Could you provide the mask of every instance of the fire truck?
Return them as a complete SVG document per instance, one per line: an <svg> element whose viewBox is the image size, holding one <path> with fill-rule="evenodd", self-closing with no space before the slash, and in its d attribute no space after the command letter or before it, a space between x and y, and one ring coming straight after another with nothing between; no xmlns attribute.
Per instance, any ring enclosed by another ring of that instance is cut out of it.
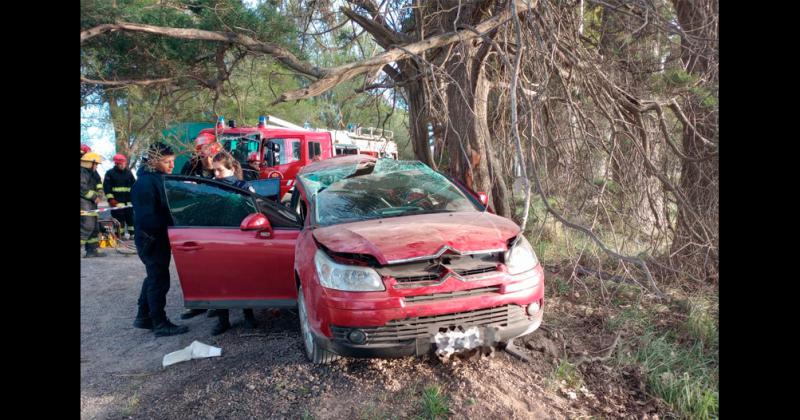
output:
<svg viewBox="0 0 800 420"><path fill-rule="evenodd" d="M370 127L365 128L352 126L347 130L312 129L294 124L271 115L260 116L257 127L237 127L234 120L229 120L226 126L224 117L220 116L215 127L200 130L199 134L212 134L240 163L244 169L248 169L248 156L255 151L262 158L258 178L280 178L280 196L282 197L293 188L296 176L300 168L314 161L326 159L339 155L360 154L398 159L397 146L393 140L393 132Z"/></svg>

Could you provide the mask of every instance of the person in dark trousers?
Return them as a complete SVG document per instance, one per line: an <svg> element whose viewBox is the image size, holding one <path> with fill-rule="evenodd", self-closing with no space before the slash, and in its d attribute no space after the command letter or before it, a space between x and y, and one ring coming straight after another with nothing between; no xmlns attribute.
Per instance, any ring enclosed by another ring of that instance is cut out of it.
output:
<svg viewBox="0 0 800 420"><path fill-rule="evenodd" d="M97 175L96 168L103 158L98 154L93 152L87 152L81 158L81 164L80 191L81 189L80 207L81 211L91 212L97 210L97 202L100 201L103 193L102 188L102 184L99 189L97 185L99 175ZM81 243L85 248L85 258L100 257L105 257L105 254L98 252L99 244L99 232L98 213L81 214Z"/></svg>
<svg viewBox="0 0 800 420"><path fill-rule="evenodd" d="M104 177L103 188L110 207L127 206L131 206L130 192L135 180L133 173L127 167L127 158L121 154L116 154L113 158L115 166L106 172ZM111 211L111 215L120 222L120 237L126 230L131 238L134 238L135 230L133 220L133 209L131 207Z"/></svg>
<svg viewBox="0 0 800 420"><path fill-rule="evenodd" d="M239 188L253 192L255 192L254 188L246 181L242 180L242 169L240 164L233 156L223 150L215 156L212 163L213 171L216 179L223 182L231 184ZM219 309L216 311L218 318L218 322L212 331L212 335L217 335L221 334L230 328L229 313L229 309ZM252 309L243 309L245 320L245 326L248 328L256 328L257 324Z"/></svg>
<svg viewBox="0 0 800 420"><path fill-rule="evenodd" d="M203 178L210 179L214 177L211 164L213 158L222 148L221 144L217 142L214 136L208 133L201 133L195 140L195 152L190 160L185 163L181 169L180 175L198 176Z"/></svg>
<svg viewBox="0 0 800 420"><path fill-rule="evenodd" d="M170 285L169 267L171 258L171 252L167 229L173 223L166 201L166 194L163 184L163 175L173 173L175 154L169 146L159 142L154 144L149 148L146 161L139 170L137 180L132 187L131 196L134 212L134 224L137 229L135 240L138 255L145 266L147 275L143 282L138 302L138 310L133 327L152 330L156 337L176 335L188 332L188 327L173 324L167 317L165 312L166 298Z"/></svg>

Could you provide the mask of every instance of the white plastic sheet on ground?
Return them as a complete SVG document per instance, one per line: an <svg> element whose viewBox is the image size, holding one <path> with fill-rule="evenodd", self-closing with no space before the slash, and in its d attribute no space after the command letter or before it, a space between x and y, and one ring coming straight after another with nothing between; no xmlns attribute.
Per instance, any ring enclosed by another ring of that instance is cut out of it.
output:
<svg viewBox="0 0 800 420"><path fill-rule="evenodd" d="M436 354L441 357L448 357L456 352L472 349L482 345L481 332L477 327L471 327L462 332L457 330L437 333L433 338L437 346Z"/></svg>
<svg viewBox="0 0 800 420"><path fill-rule="evenodd" d="M162 367L164 367L177 363L194 359L213 357L221 356L221 348L211 346L194 340L190 345L185 348L165 355L162 361Z"/></svg>

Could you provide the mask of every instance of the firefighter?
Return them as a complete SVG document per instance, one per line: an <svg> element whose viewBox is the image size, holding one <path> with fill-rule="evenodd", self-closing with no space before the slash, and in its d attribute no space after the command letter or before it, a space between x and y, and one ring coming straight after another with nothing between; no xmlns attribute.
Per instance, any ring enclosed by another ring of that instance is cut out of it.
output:
<svg viewBox="0 0 800 420"><path fill-rule="evenodd" d="M188 332L188 327L173 324L165 315L166 298L170 285L169 269L171 257L171 252L167 229L173 223L167 204L162 175L173 173L175 156L171 148L163 143L155 143L148 150L147 164L142 166L131 192L131 199L134 207L134 223L137 228L135 239L138 254L145 266L147 275L143 282L138 302L138 310L133 327L152 330L156 337L176 335Z"/></svg>
<svg viewBox="0 0 800 420"><path fill-rule="evenodd" d="M130 191L135 181L134 175L127 167L127 160L125 156L121 154L116 154L113 158L115 166L105 173L103 185L106 197L110 207L131 206L130 195ZM120 222L120 237L127 230L132 240L135 232L133 221L133 209L129 207L122 209L111 211L113 217Z"/></svg>
<svg viewBox="0 0 800 420"><path fill-rule="evenodd" d="M81 198L80 209L83 211L92 211L97 209L97 203L101 200L103 192L101 184L98 189L98 181L96 168L103 159L99 154L92 152L87 152L81 158ZM81 244L84 245L86 251L85 258L98 257L103 257L106 255L98 252L99 244L99 226L97 213L89 215L81 215Z"/></svg>
<svg viewBox="0 0 800 420"><path fill-rule="evenodd" d="M248 155L248 168L243 168L243 177L245 181L251 181L259 179L261 160L259 153L256 150Z"/></svg>
<svg viewBox="0 0 800 420"><path fill-rule="evenodd" d="M181 175L187 175L200 177L210 179L214 178L212 167L212 159L222 148L221 144L217 142L214 136L208 133L201 133L195 140L195 152L190 160L185 163L181 170Z"/></svg>

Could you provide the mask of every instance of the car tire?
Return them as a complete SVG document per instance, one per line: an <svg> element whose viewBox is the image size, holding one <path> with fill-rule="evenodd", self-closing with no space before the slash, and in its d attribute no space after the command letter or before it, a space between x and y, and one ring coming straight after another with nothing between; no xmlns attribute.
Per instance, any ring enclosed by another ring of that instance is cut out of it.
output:
<svg viewBox="0 0 800 420"><path fill-rule="evenodd" d="M307 358L314 364L328 364L340 358L340 356L323 348L317 344L313 337L308 320L305 301L301 287L298 291L298 311L302 338Z"/></svg>

